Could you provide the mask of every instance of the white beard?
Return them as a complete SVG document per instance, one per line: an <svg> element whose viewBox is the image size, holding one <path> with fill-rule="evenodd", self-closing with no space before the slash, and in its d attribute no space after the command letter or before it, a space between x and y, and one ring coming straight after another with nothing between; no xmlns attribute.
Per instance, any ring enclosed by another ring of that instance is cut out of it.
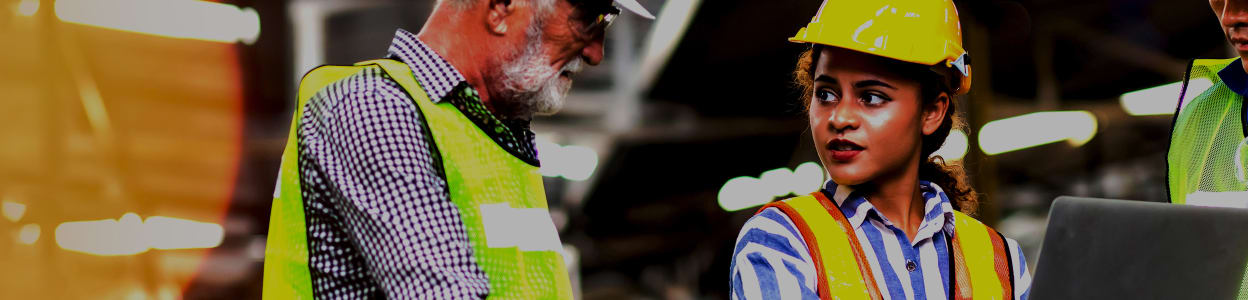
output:
<svg viewBox="0 0 1248 300"><path fill-rule="evenodd" d="M530 31L529 43L519 55L502 66L501 86L504 100L513 102L521 114L528 115L536 114L543 115L553 114L560 110L571 86L571 80L564 80L559 75L564 72L574 75L584 67L581 59L575 59L565 64L561 70L556 70L552 67L549 59L544 56L542 52L544 44L541 40L540 31Z"/></svg>

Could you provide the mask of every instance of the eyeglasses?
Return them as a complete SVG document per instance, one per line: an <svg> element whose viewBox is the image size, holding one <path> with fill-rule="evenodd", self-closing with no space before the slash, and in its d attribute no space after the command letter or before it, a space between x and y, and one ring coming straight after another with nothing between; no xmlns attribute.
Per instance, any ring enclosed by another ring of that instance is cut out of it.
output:
<svg viewBox="0 0 1248 300"><path fill-rule="evenodd" d="M598 30L604 30L611 25L621 12L618 8L614 6L613 1L609 0L566 0L576 9L578 22L583 25L582 33L588 36L595 34Z"/></svg>

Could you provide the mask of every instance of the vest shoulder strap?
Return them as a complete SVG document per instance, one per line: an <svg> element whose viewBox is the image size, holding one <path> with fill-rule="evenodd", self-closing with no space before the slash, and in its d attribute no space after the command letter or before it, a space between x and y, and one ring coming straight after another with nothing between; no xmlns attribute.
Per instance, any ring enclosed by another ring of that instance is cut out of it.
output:
<svg viewBox="0 0 1248 300"><path fill-rule="evenodd" d="M956 283L955 298L964 299L1013 299L1013 290L1012 262L1006 241L1001 234L977 220L959 211L954 211L955 231L952 244L959 249L951 249L954 257L954 276Z"/></svg>
<svg viewBox="0 0 1248 300"><path fill-rule="evenodd" d="M835 205L821 192L817 191L811 194L770 203L762 208L775 207L780 210L792 220L805 241L818 274L818 293L822 299L830 299L834 296L841 299L882 299L872 273L851 226ZM850 261L841 255L853 252L855 259Z"/></svg>
<svg viewBox="0 0 1248 300"><path fill-rule="evenodd" d="M1192 62L1193 67L1201 67L1214 69L1219 70L1225 67L1239 58L1226 58L1224 59L1196 59Z"/></svg>

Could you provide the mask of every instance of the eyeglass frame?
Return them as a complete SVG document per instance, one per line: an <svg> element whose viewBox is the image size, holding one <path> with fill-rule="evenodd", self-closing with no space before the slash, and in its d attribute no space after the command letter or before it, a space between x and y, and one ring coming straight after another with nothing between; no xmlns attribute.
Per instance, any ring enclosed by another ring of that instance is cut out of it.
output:
<svg viewBox="0 0 1248 300"><path fill-rule="evenodd" d="M598 13L593 22L588 24L581 24L584 26L581 33L588 36L593 34L599 29L605 30L610 27L622 11L612 3L612 4L607 5L605 11ZM585 13L586 2L593 1L602 1L600 0L566 0L580 13ZM584 20L578 20L579 23L585 23Z"/></svg>

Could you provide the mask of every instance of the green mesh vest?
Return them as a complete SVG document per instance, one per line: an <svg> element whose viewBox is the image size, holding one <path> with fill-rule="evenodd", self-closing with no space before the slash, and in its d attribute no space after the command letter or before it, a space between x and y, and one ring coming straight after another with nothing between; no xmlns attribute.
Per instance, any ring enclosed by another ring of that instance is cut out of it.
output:
<svg viewBox="0 0 1248 300"><path fill-rule="evenodd" d="M1217 73L1236 60L1235 59L1195 60L1187 72L1180 97L1180 103L1174 119L1167 156L1168 189L1171 202L1182 204L1187 203L1220 206L1243 206L1248 186L1245 175L1248 146L1244 130L1243 97L1231 90L1221 79ZM1182 99L1192 99L1185 103Z"/></svg>
<svg viewBox="0 0 1248 300"><path fill-rule="evenodd" d="M297 128L305 104L317 91L334 82L360 72L363 68L380 67L403 87L415 102L430 130L435 144L442 157L451 200L458 209L473 250L473 257L488 277L491 299L571 299L572 295L570 281L561 252L561 244L547 209L542 180L537 168L512 155L498 145L450 103L433 104L418 84L407 65L394 60L373 60L350 66L325 66L315 69L305 76L300 85L298 103L283 156L272 211L264 263L263 296L270 299L313 299L308 259L308 243L299 178Z"/></svg>
<svg viewBox="0 0 1248 300"><path fill-rule="evenodd" d="M1245 137L1243 97L1232 90L1222 80L1218 73L1236 61L1235 57L1229 59L1199 59L1193 61L1186 74L1173 124L1167 156L1167 174L1169 195L1172 203L1243 207L1247 196L1248 184L1245 175L1248 164L1244 160L1248 150ZM1238 299L1248 299L1248 275L1242 279Z"/></svg>

